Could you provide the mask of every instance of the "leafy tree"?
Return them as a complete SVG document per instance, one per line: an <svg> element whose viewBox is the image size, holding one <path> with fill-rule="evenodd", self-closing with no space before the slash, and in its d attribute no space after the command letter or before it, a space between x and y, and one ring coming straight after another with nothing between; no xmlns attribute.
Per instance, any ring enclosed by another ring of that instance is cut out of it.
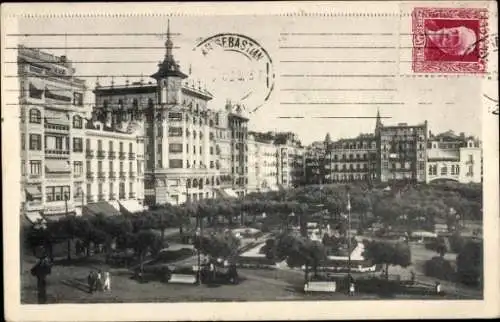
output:
<svg viewBox="0 0 500 322"><path fill-rule="evenodd" d="M148 252L153 252L159 243L158 237L153 231L149 230L142 230L136 234L135 239L135 251L139 258L140 264L140 272L143 272L143 266L144 260Z"/></svg>
<svg viewBox="0 0 500 322"><path fill-rule="evenodd" d="M410 249L408 245L404 243L393 243L389 242L369 241L365 241L365 250L363 255L366 259L371 260L373 264L381 264L386 266L385 272L386 274L386 279L388 279L388 271L389 265L398 265L402 267L408 267L411 263L411 253Z"/></svg>
<svg viewBox="0 0 500 322"><path fill-rule="evenodd" d="M229 233L222 234L222 233L208 235L196 236L194 243L195 248L199 250L203 253L207 254L214 258L222 258L224 259L229 258L235 255L240 245L240 241L233 235Z"/></svg>

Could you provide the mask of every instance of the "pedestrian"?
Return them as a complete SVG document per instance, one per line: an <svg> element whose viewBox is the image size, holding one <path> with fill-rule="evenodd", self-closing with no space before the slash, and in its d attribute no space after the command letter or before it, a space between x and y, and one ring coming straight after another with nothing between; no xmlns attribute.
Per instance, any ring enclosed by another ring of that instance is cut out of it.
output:
<svg viewBox="0 0 500 322"><path fill-rule="evenodd" d="M104 274L104 278L103 289L105 291L111 291L111 283L110 274L109 272L105 272Z"/></svg>
<svg viewBox="0 0 500 322"><path fill-rule="evenodd" d="M90 271L88 277L89 293L91 293L92 294L95 289L96 279L95 273L94 271Z"/></svg>
<svg viewBox="0 0 500 322"><path fill-rule="evenodd" d="M354 282L350 282L349 289L349 295L352 296L354 295L355 290L355 286Z"/></svg>
<svg viewBox="0 0 500 322"><path fill-rule="evenodd" d="M412 269L411 274L411 281L412 285L416 283L415 282L416 274L415 273Z"/></svg>
<svg viewBox="0 0 500 322"><path fill-rule="evenodd" d="M437 295L441 295L441 286L440 282L436 282L436 287L435 285L436 293Z"/></svg>
<svg viewBox="0 0 500 322"><path fill-rule="evenodd" d="M103 289L103 285L102 281L103 275L101 270L99 270L96 275L96 290L102 291Z"/></svg>

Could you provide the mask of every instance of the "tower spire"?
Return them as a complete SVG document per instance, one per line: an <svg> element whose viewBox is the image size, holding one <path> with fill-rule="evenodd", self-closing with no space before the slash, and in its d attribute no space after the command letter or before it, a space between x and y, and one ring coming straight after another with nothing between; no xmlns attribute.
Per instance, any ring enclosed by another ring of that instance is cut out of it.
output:
<svg viewBox="0 0 500 322"><path fill-rule="evenodd" d="M381 121L380 112L379 108L377 106L377 108L376 125L375 130L377 133L379 129L383 126Z"/></svg>
<svg viewBox="0 0 500 322"><path fill-rule="evenodd" d="M172 51L173 47L173 43L171 39L170 28L170 22L168 18L167 27L167 39L165 43L166 51L166 58L169 59L173 58Z"/></svg>

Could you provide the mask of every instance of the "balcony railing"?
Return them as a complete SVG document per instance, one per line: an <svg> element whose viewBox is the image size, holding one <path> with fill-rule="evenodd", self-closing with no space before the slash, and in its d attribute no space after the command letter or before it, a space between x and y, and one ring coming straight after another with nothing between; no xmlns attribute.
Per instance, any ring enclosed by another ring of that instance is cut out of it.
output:
<svg viewBox="0 0 500 322"><path fill-rule="evenodd" d="M116 154L115 151L108 151L108 158L110 159L114 159L116 158Z"/></svg>
<svg viewBox="0 0 500 322"><path fill-rule="evenodd" d="M94 200L94 196L90 195L87 195L87 202L93 202Z"/></svg>
<svg viewBox="0 0 500 322"><path fill-rule="evenodd" d="M104 201L105 200L104 195L105 194L98 194L98 200L100 201Z"/></svg>
<svg viewBox="0 0 500 322"><path fill-rule="evenodd" d="M119 198L120 200L125 199L126 199L126 196L124 192L123 194L119 194Z"/></svg>
<svg viewBox="0 0 500 322"><path fill-rule="evenodd" d="M129 195L129 199L133 199L137 196L136 195L134 192L130 192Z"/></svg>
<svg viewBox="0 0 500 322"><path fill-rule="evenodd" d="M125 179L126 177L126 173L122 171L121 170L119 174L120 178L121 179Z"/></svg>
<svg viewBox="0 0 500 322"><path fill-rule="evenodd" d="M131 171L130 173L129 171L129 177L131 178L135 178L136 176L135 172Z"/></svg>
<svg viewBox="0 0 500 322"><path fill-rule="evenodd" d="M86 175L87 179L93 179L94 177L94 173L92 172L87 172Z"/></svg>
<svg viewBox="0 0 500 322"><path fill-rule="evenodd" d="M129 152L129 153L128 157L130 161L131 160L135 159L135 153Z"/></svg>
<svg viewBox="0 0 500 322"><path fill-rule="evenodd" d="M46 156L52 156L65 157L69 156L70 152L69 150L61 150L45 149L45 152Z"/></svg>
<svg viewBox="0 0 500 322"><path fill-rule="evenodd" d="M104 158L105 158L105 151L103 150L98 150L97 153L97 158L101 159Z"/></svg>
<svg viewBox="0 0 500 322"><path fill-rule="evenodd" d="M109 174L109 179L113 180L116 179L116 172L112 171L110 171Z"/></svg>
<svg viewBox="0 0 500 322"><path fill-rule="evenodd" d="M122 161L123 160L126 158L126 153L121 151L119 153L119 157Z"/></svg>
<svg viewBox="0 0 500 322"><path fill-rule="evenodd" d="M104 179L105 177L105 173L101 171L99 171L97 176L98 176L99 179Z"/></svg>
<svg viewBox="0 0 500 322"><path fill-rule="evenodd" d="M86 157L89 158L93 158L94 156L94 151L89 149L87 149L86 152Z"/></svg>
<svg viewBox="0 0 500 322"><path fill-rule="evenodd" d="M44 128L49 132L68 132L70 131L70 127L65 125L63 125L49 124L45 122L44 124Z"/></svg>
<svg viewBox="0 0 500 322"><path fill-rule="evenodd" d="M110 193L109 198L109 200L115 200L116 198L116 194L114 193Z"/></svg>

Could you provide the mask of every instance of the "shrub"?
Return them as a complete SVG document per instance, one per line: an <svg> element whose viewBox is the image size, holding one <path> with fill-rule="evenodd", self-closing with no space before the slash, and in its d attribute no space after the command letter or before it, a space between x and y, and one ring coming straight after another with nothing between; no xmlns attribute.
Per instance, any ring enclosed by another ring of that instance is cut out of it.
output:
<svg viewBox="0 0 500 322"><path fill-rule="evenodd" d="M460 253L465 244L466 241L464 237L462 237L458 232L453 234L449 237L450 247L451 252L458 253Z"/></svg>
<svg viewBox="0 0 500 322"><path fill-rule="evenodd" d="M424 272L426 276L433 277L446 280L454 280L454 270L451 264L448 260L443 259L442 257L436 256L431 259L426 261L424 265Z"/></svg>
<svg viewBox="0 0 500 322"><path fill-rule="evenodd" d="M470 241L465 244L460 252L457 256L457 276L460 282L469 285L475 286L479 286L483 268L482 261L482 251L483 249L482 242L474 241Z"/></svg>

